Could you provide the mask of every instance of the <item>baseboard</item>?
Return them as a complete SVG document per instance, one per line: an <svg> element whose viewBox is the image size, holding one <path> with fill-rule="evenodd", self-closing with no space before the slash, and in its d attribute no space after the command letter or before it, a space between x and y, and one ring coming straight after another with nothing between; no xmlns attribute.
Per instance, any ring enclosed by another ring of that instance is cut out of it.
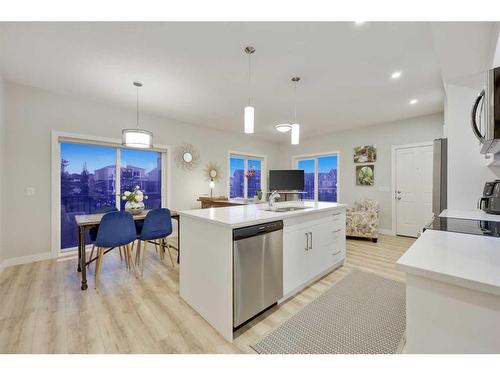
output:
<svg viewBox="0 0 500 375"><path fill-rule="evenodd" d="M379 230L379 234L388 235L396 236L395 235L395 233L390 229L384 229L380 228Z"/></svg>
<svg viewBox="0 0 500 375"><path fill-rule="evenodd" d="M46 252L48 253L42 253L25 256L19 257L9 258L4 260L1 267L2 269L8 267L17 265L31 263L45 260L53 258L50 252Z"/></svg>

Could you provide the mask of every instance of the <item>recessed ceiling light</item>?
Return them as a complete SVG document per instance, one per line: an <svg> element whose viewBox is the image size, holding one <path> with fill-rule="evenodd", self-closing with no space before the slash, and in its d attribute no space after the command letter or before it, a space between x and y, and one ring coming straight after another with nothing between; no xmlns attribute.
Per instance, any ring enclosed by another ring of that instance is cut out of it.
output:
<svg viewBox="0 0 500 375"><path fill-rule="evenodd" d="M275 125L275 129L279 132L285 133L286 132L290 131L292 128L293 127L289 124L277 124L279 125Z"/></svg>
<svg viewBox="0 0 500 375"><path fill-rule="evenodd" d="M392 73L391 76L392 79L399 79L401 77L402 73L401 71L396 71Z"/></svg>
<svg viewBox="0 0 500 375"><path fill-rule="evenodd" d="M414 105L418 103L418 99L411 99L409 102L409 104Z"/></svg>

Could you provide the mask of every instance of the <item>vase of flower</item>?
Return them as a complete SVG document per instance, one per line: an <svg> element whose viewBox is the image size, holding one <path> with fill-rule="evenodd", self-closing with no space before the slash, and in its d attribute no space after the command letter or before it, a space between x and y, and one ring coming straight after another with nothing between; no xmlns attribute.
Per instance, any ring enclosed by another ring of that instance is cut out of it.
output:
<svg viewBox="0 0 500 375"><path fill-rule="evenodd" d="M125 206L125 210L129 212L133 215L137 215L143 212L144 208L145 208L144 201L148 199L148 196L143 193L140 189L139 186L135 186L133 191L126 191L121 194L121 198L126 201Z"/></svg>

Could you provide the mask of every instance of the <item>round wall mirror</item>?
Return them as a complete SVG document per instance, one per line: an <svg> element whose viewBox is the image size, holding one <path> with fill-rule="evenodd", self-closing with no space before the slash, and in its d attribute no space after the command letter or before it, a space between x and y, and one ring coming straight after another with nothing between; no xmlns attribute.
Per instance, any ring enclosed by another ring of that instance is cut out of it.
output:
<svg viewBox="0 0 500 375"><path fill-rule="evenodd" d="M184 162L189 163L193 160L192 154L188 152L186 152L183 154L183 158Z"/></svg>
<svg viewBox="0 0 500 375"><path fill-rule="evenodd" d="M209 172L211 178L213 178L217 177L217 170L213 169Z"/></svg>

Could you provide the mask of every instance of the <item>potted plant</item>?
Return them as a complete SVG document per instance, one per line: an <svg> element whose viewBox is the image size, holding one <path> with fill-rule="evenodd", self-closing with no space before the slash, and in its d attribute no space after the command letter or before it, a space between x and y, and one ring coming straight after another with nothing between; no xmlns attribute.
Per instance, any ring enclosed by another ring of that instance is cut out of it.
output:
<svg viewBox="0 0 500 375"><path fill-rule="evenodd" d="M121 199L127 201L125 204L125 210L135 215L141 214L145 207L145 206L143 201L148 199L148 196L146 195L140 190L139 186L135 186L133 191L124 191L121 195Z"/></svg>
<svg viewBox="0 0 500 375"><path fill-rule="evenodd" d="M260 202L262 199L262 197L263 193L261 189L258 189L256 192L257 197Z"/></svg>

